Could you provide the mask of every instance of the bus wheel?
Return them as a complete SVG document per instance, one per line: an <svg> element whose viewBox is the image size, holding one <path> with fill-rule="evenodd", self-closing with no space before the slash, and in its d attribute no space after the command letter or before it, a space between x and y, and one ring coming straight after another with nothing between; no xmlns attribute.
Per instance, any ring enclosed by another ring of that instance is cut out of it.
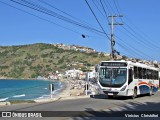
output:
<svg viewBox="0 0 160 120"><path fill-rule="evenodd" d="M152 88L151 86L150 91L148 94L150 96L152 96Z"/></svg>
<svg viewBox="0 0 160 120"><path fill-rule="evenodd" d="M133 93L132 99L135 99L137 96L137 90L138 89L134 88L134 95Z"/></svg>

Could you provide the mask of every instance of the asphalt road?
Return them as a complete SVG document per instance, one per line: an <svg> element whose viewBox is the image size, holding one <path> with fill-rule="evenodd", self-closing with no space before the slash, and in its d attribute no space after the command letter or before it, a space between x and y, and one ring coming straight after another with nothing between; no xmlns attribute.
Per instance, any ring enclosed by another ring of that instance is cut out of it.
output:
<svg viewBox="0 0 160 120"><path fill-rule="evenodd" d="M32 118L34 120L36 119L47 120L52 120L59 119L63 120L68 119L76 120L83 119L87 120L94 119L104 119L109 118L113 120L114 119L120 119L118 118L127 119L125 115L131 114L131 115L135 114L135 116L141 114L142 113L146 114L147 110L149 112L147 114L151 114L155 113L151 111L159 111L159 118L160 116L160 92L157 92L156 94L150 97L151 96L139 96L138 98L134 99L129 98L119 97L112 99L107 99L106 97L102 96L97 96L94 98L90 98L67 100L59 100L47 103L43 103L25 104L14 105L2 107L0 107L0 111L37 111L35 112L42 111L59 111L57 112L48 113L55 118L51 117L36 118ZM0 120L8 120L6 119L17 120L22 119L22 118L0 118ZM151 118L146 117L144 118L140 118L143 119L153 119ZM133 119L135 120L136 117L131 117L128 119ZM24 119L22 120L28 119L30 120L31 118L23 118ZM136 111L142 111L137 113ZM128 114L128 111L132 111L130 112ZM160 119L158 118L153 118L156 119ZM108 117L108 115L110 116L112 117Z"/></svg>

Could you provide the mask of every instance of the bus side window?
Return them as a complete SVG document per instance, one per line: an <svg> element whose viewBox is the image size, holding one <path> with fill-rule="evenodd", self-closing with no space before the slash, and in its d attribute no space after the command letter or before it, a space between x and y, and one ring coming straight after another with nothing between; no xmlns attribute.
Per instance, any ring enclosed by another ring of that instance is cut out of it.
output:
<svg viewBox="0 0 160 120"><path fill-rule="evenodd" d="M137 67L134 66L134 78L137 79L138 79L138 72Z"/></svg>
<svg viewBox="0 0 160 120"><path fill-rule="evenodd" d="M143 77L143 72L141 67L138 67L139 79L143 79L143 78L142 75Z"/></svg>
<svg viewBox="0 0 160 120"><path fill-rule="evenodd" d="M133 73L132 69L129 69L128 80L128 86L133 80Z"/></svg>

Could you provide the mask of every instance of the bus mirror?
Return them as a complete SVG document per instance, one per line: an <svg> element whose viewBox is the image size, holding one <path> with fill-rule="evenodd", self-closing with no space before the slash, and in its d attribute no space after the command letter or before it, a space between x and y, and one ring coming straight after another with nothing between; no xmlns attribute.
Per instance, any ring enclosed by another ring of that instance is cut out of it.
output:
<svg viewBox="0 0 160 120"><path fill-rule="evenodd" d="M95 71L98 72L99 67L98 63L96 66L95 64Z"/></svg>
<svg viewBox="0 0 160 120"><path fill-rule="evenodd" d="M129 73L128 80L128 86L133 80L133 70L131 69L129 69Z"/></svg>

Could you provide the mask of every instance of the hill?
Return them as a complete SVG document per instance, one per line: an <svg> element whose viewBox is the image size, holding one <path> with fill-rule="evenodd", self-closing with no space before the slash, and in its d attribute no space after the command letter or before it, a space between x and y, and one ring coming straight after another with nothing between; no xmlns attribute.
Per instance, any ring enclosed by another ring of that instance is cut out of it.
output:
<svg viewBox="0 0 160 120"><path fill-rule="evenodd" d="M14 46L1 46L0 49L0 77L3 78L35 78L40 75L40 76L44 76L48 74L50 72L54 72L57 70L62 71L62 72L68 69L75 68L85 71L87 70L86 66L91 66L99 63L100 61L105 60L109 60L110 58L103 55L104 54L92 53L86 53L78 51L61 49L57 47L50 44L37 43L37 44L28 45Z"/></svg>

